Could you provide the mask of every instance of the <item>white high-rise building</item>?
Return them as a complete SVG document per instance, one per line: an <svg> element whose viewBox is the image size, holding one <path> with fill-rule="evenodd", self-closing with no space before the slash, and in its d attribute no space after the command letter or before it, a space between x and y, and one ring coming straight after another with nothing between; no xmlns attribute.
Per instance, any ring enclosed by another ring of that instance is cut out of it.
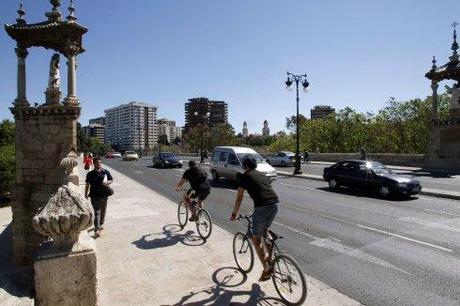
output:
<svg viewBox="0 0 460 306"><path fill-rule="evenodd" d="M167 136L167 140L171 143L174 139L179 138L181 138L182 134L182 132L181 128L176 126L176 122L165 118L162 118L157 120L158 130L158 136L165 135Z"/></svg>
<svg viewBox="0 0 460 306"><path fill-rule="evenodd" d="M158 137L156 120L158 107L146 103L138 102L129 102L129 103L105 110L105 131L106 143L116 147L117 150L142 150L154 147L157 143Z"/></svg>

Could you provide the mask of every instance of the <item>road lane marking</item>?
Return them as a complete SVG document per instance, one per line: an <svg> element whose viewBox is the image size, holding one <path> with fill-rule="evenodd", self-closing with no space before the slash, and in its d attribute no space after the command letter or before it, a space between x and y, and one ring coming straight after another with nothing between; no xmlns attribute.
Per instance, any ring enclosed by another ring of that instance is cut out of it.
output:
<svg viewBox="0 0 460 306"><path fill-rule="evenodd" d="M423 209L423 210L436 213L441 214L442 214L455 217L460 217L460 215L449 213L441 211L434 210L428 209Z"/></svg>
<svg viewBox="0 0 460 306"><path fill-rule="evenodd" d="M453 250L443 247L426 242L410 238L409 237L397 234L382 230L377 229L363 225L359 224L355 224L356 226L372 231L387 235L404 240L409 241L427 246L444 251L449 252L453 252Z"/></svg>
<svg viewBox="0 0 460 306"><path fill-rule="evenodd" d="M339 239L332 237L323 239L292 227L275 221L273 223L281 227L307 237L313 240L309 244L319 247L331 250L337 253L342 254L372 263L399 271L410 275L410 273L404 270L399 268L387 261L377 257L371 255L362 251L357 248L353 248L343 244L341 242Z"/></svg>
<svg viewBox="0 0 460 306"><path fill-rule="evenodd" d="M439 229L452 232L460 233L460 228L458 228L440 223L434 222L429 221L414 217L401 217L400 220L403 221L415 224L421 225L426 227L430 227Z"/></svg>

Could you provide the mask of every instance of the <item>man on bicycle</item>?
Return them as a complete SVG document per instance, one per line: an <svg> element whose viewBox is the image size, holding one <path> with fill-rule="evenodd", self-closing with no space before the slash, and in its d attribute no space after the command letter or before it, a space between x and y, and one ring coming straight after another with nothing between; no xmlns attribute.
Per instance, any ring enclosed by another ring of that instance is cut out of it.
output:
<svg viewBox="0 0 460 306"><path fill-rule="evenodd" d="M176 186L176 191L180 191L183 185L187 180L190 183L191 187L184 196L184 200L187 206L192 213L190 221L196 221L196 211L192 208L191 203L191 197L198 197L198 204L200 208L203 208L203 202L210 193L210 186L207 180L207 173L202 169L197 166L195 160L189 160L189 168L184 173L182 177ZM192 195L193 192L196 195Z"/></svg>
<svg viewBox="0 0 460 306"><path fill-rule="evenodd" d="M230 218L231 221L236 220L245 190L247 190L254 203L254 211L252 217L252 238L256 251L264 269L259 281L264 281L269 280L272 272L269 263L268 253L266 251L267 247L262 236L268 235L268 230L275 218L279 208L279 200L277 195L272 188L269 180L264 173L255 170L257 166L256 160L250 156L245 156L242 162L242 166L245 172L239 176L238 183L238 189L233 211Z"/></svg>

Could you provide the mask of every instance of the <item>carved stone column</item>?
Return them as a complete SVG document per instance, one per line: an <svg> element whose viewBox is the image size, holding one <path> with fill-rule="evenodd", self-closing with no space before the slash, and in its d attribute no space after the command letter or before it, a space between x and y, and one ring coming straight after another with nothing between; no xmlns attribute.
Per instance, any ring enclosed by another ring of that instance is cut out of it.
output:
<svg viewBox="0 0 460 306"><path fill-rule="evenodd" d="M26 48L19 47L15 49L18 59L17 82L17 97L15 100L14 105L18 107L28 107L29 105L26 96L26 62L25 60L28 54L28 52Z"/></svg>
<svg viewBox="0 0 460 306"><path fill-rule="evenodd" d="M439 86L437 82L433 81L432 82L431 87L433 92L432 95L432 120L434 121L438 120L438 97L437 90Z"/></svg>
<svg viewBox="0 0 460 306"><path fill-rule="evenodd" d="M76 95L76 48L73 46L68 46L66 49L66 55L68 60L67 64L68 68L68 75L67 79L68 83L68 91L67 96L65 100L65 105L77 106L80 104Z"/></svg>

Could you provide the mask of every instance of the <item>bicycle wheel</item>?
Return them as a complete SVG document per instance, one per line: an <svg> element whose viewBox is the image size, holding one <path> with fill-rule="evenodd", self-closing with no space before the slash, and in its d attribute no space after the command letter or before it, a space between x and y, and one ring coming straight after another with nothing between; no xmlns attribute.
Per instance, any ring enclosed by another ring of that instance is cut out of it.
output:
<svg viewBox="0 0 460 306"><path fill-rule="evenodd" d="M233 253L235 261L239 269L243 272L248 273L252 270L254 263L254 252L252 246L248 237L243 233L239 232L235 234L233 241Z"/></svg>
<svg viewBox="0 0 460 306"><path fill-rule="evenodd" d="M198 213L196 224L198 233L203 240L207 239L211 235L212 229L212 222L211 217L209 213L206 209L200 209Z"/></svg>
<svg viewBox="0 0 460 306"><path fill-rule="evenodd" d="M188 210L186 205L184 201L181 201L178 206L177 217L178 215L178 222L181 228L184 228L187 223L188 219Z"/></svg>
<svg viewBox="0 0 460 306"><path fill-rule="evenodd" d="M301 305L305 301L307 294L307 287L305 278L297 262L291 257L284 254L280 254L275 259L273 263L274 268L272 278L276 291L285 303L289 305Z"/></svg>

